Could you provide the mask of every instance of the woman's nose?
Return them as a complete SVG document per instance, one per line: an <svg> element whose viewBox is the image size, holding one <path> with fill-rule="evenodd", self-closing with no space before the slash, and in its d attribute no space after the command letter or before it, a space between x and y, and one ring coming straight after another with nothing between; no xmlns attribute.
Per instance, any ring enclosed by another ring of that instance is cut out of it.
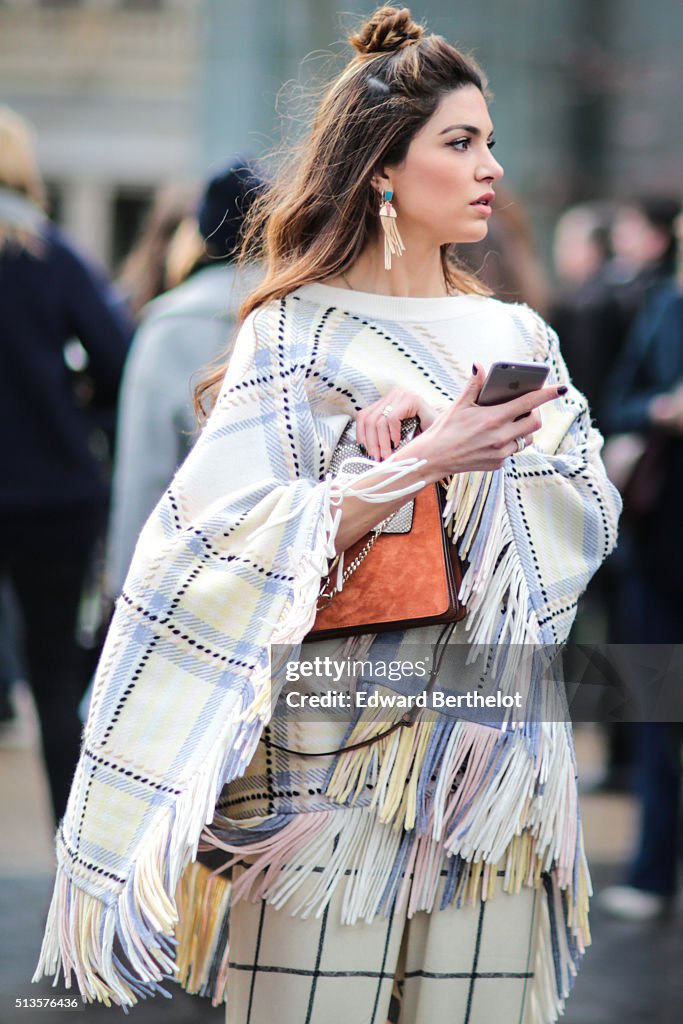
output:
<svg viewBox="0 0 683 1024"><path fill-rule="evenodd" d="M484 179L489 179L493 181L501 179L504 174L504 169L500 163L491 155L488 161L482 167L480 177Z"/></svg>

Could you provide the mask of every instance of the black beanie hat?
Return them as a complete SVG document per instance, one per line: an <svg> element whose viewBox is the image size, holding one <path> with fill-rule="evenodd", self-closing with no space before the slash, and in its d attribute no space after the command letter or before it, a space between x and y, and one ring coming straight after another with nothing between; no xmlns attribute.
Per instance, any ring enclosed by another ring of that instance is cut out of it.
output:
<svg viewBox="0 0 683 1024"><path fill-rule="evenodd" d="M206 243L207 253L214 258L229 258L235 255L241 241L241 233L245 217L251 204L264 190L265 184L248 160L236 156L208 181L198 209L198 228Z"/></svg>

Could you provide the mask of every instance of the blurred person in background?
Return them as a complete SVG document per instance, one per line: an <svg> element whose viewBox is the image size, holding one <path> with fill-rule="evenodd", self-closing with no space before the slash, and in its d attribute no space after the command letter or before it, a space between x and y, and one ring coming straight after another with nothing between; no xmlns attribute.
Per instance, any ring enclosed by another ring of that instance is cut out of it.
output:
<svg viewBox="0 0 683 1024"><path fill-rule="evenodd" d="M549 319L562 338L567 362L573 381L586 394L597 426L608 439L604 457L609 468L614 447L609 438L611 428L605 411L612 398L611 373L622 353L638 312L653 290L673 273L675 246L673 225L678 204L665 197L643 197L618 204L601 200L575 205L565 212L556 225L553 253L558 284ZM596 575L582 600L574 634L589 642L629 643L632 637L629 621L621 613L620 594L628 587L632 571L632 541L628 528L622 529L618 546ZM634 737L631 723L613 723L606 727L607 751L605 771L589 787L609 791L632 790L634 767ZM583 676L584 682L605 683L600 666ZM601 708L584 710L601 718ZM571 644L567 656L571 665ZM584 698L591 692L583 688Z"/></svg>
<svg viewBox="0 0 683 1024"><path fill-rule="evenodd" d="M199 197L199 186L190 182L175 182L160 186L143 220L133 246L123 261L117 280L117 288L128 315L137 324L149 302L179 284L190 272L197 257L198 242L193 223ZM105 522L96 546L91 575L86 583L87 629L81 629L83 646L88 649L84 675L91 677L96 667L107 626L110 610L106 585ZM103 406L100 402L94 410L105 461L108 479L112 476L118 411L116 401ZM80 714L84 720L90 696L90 687L81 704Z"/></svg>
<svg viewBox="0 0 683 1024"><path fill-rule="evenodd" d="M623 470L621 484L625 499L625 516L631 536L631 569L620 595L624 636L628 630L629 644L676 644L683 635L683 380L683 261L679 261L677 276L651 290L609 384L610 400L606 410L608 426L614 433L639 435L644 439L630 470ZM635 725L637 789L641 806L641 824L638 846L623 885L611 887L601 895L604 907L618 916L643 919L657 916L671 907L677 888L678 846L681 772L681 723L645 722ZM679 242L683 235L683 215L675 221Z"/></svg>
<svg viewBox="0 0 683 1024"><path fill-rule="evenodd" d="M677 246L675 223L680 209L680 201L669 197L650 197L644 196L619 204L611 229L611 243L613 256L608 265L608 278L620 301L627 329L631 327L636 316L651 293L675 274Z"/></svg>
<svg viewBox="0 0 683 1024"><path fill-rule="evenodd" d="M131 333L120 304L102 275L81 256L44 213L44 193L29 125L12 110L0 108L0 322L3 331L0 352L0 431L4 439L0 478L0 574L10 581L21 614L26 672L38 713L54 818L62 817L79 752L80 730L77 708L84 681L79 676L79 650L75 635L81 593L95 542L106 511L107 485L90 445L91 420L81 404L65 359L65 347L76 338L87 355L89 378L101 402L114 402Z"/></svg>
<svg viewBox="0 0 683 1024"><path fill-rule="evenodd" d="M550 312L550 320L562 338L568 366L576 385L585 393L598 426L605 433L604 406L607 399L606 389L610 373L622 350L635 318L651 291L674 273L676 245L673 226L679 204L667 198L641 198L617 206L603 201L587 202L569 208L559 219L554 233L553 254L558 286Z"/></svg>
<svg viewBox="0 0 683 1024"><path fill-rule="evenodd" d="M616 209L612 203L597 200L573 205L563 212L556 225L553 240L553 262L557 284L548 317L562 339L566 361L574 383L588 398L592 416L601 432L605 433L604 410L606 381L625 340L628 324L609 271L612 254L611 231ZM591 664L586 669L582 657L575 657L573 643L610 639L617 643L619 622L615 595L619 585L620 556L613 552L597 573L581 600L570 643L565 653L565 663L570 679L580 670L583 683L603 684L602 673ZM623 723L613 723L605 727L606 766L595 778L584 781L584 788L625 792L631 787L632 757L631 726ZM579 717L602 718L602 706L591 703L595 691L584 685L579 696L588 706L573 708Z"/></svg>
<svg viewBox="0 0 683 1024"><path fill-rule="evenodd" d="M242 226L251 203L262 191L264 185L248 162L236 156L209 180L197 210L178 225L166 255L166 279L171 289L144 308L126 365L120 400L107 563L106 592L114 599L120 592L140 530L195 440L197 429L192 393L192 375L220 355L226 359L234 337L239 306L255 278L237 270L236 261L241 244Z"/></svg>
<svg viewBox="0 0 683 1024"><path fill-rule="evenodd" d="M508 187L500 184L493 205L495 216L491 222L488 237L482 241L458 247L459 260L485 283L499 299L510 302L525 303L542 315L548 312L549 286L543 267L538 257L532 228L524 206Z"/></svg>
<svg viewBox="0 0 683 1024"><path fill-rule="evenodd" d="M171 183L159 189L149 210L142 223L137 240L123 262L117 280L118 286L129 305L132 314L137 322L146 304L170 288L167 277L167 259L169 247L180 223L195 213L199 192L198 186L188 183Z"/></svg>
<svg viewBox="0 0 683 1024"><path fill-rule="evenodd" d="M13 722L17 716L12 698L13 684L22 677L17 655L16 632L14 617L13 597L7 578L0 580L0 727Z"/></svg>
<svg viewBox="0 0 683 1024"><path fill-rule="evenodd" d="M550 309L550 320L562 338L568 366L576 384L588 398L593 416L599 427L603 428L602 404L605 379L623 342L624 326L620 306L610 284L606 270L611 254L610 230L614 211L610 205L600 202L588 202L572 206L563 213L556 225L553 242L553 261L558 284Z"/></svg>

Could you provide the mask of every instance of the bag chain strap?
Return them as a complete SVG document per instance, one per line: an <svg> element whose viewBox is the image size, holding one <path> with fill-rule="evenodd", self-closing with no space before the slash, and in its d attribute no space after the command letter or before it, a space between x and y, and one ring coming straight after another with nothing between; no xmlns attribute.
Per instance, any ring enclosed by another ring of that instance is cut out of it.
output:
<svg viewBox="0 0 683 1024"><path fill-rule="evenodd" d="M342 577L342 587L330 586L331 573L339 561L339 555L334 559L325 578L327 582L323 584L320 590L318 602L318 610L328 606L336 594L340 592L346 583L367 557L387 524L393 517L393 513L373 528L368 539L362 548L343 570Z"/></svg>

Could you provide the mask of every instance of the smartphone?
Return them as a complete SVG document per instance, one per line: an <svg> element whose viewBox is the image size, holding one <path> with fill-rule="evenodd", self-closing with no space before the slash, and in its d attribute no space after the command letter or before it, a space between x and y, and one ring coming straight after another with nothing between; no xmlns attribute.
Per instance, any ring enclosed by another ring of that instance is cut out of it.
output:
<svg viewBox="0 0 683 1024"><path fill-rule="evenodd" d="M478 405L489 406L501 404L528 393L540 389L543 385L549 373L549 366L542 363L527 363L495 362L490 368L478 398Z"/></svg>

